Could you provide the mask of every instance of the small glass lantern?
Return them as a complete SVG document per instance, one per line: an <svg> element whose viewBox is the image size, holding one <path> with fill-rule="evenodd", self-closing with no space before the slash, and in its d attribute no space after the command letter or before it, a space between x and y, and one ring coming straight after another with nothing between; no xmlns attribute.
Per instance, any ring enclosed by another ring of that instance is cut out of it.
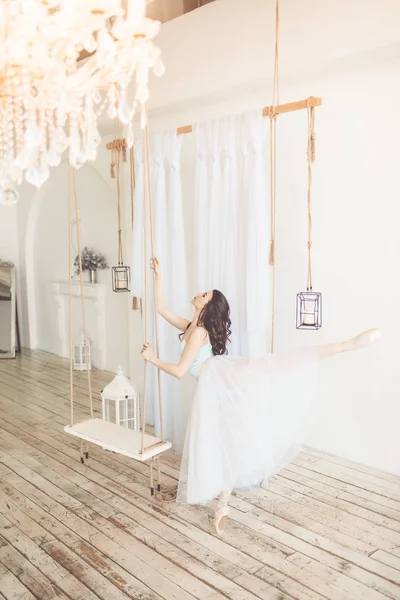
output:
<svg viewBox="0 0 400 600"><path fill-rule="evenodd" d="M322 294L318 292L314 292L311 288L305 292L297 293L297 320L296 325L297 329L308 330L317 330L321 328L322 324Z"/></svg>
<svg viewBox="0 0 400 600"><path fill-rule="evenodd" d="M73 366L74 370L80 371L84 371L91 370L92 367L91 362L91 356L90 345L89 341L85 342L85 337L83 333L81 333L80 343L73 345Z"/></svg>
<svg viewBox="0 0 400 600"><path fill-rule="evenodd" d="M117 370L117 374L113 381L105 387L101 394L103 420L109 421L121 426L138 431L140 430L140 409L139 405L140 401L139 392L129 379L124 376L123 369L119 366Z"/></svg>
<svg viewBox="0 0 400 600"><path fill-rule="evenodd" d="M112 287L114 292L130 292L130 267L119 264L118 266L112 267Z"/></svg>

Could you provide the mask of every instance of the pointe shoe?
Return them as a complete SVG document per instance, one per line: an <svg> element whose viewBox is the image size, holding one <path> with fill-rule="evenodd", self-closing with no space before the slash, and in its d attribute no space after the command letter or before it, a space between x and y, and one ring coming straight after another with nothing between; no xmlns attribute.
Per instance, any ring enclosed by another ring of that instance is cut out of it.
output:
<svg viewBox="0 0 400 600"><path fill-rule="evenodd" d="M220 536L222 536L224 532L225 528L225 523L226 519L229 514L229 507L226 505L221 508L217 510L216 510L214 519L213 524L217 534Z"/></svg>
<svg viewBox="0 0 400 600"><path fill-rule="evenodd" d="M360 349L368 346L377 341L381 336L380 330L375 328L376 329L371 329L364 332L358 335L344 344L344 350L352 351Z"/></svg>

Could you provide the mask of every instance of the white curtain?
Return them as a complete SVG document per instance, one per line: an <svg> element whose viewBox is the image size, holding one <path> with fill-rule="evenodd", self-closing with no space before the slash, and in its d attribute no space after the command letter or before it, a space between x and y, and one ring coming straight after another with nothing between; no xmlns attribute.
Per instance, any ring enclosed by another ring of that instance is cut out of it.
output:
<svg viewBox="0 0 400 600"><path fill-rule="evenodd" d="M195 277L197 291L205 290L208 283L208 242L209 238L208 231L208 222L210 207L209 163L209 155L210 151L208 138L209 124L200 124L195 130L197 153L196 178L195 185L195 220L196 224L195 228L196 242Z"/></svg>
<svg viewBox="0 0 400 600"><path fill-rule="evenodd" d="M266 182L266 162L263 155L267 130L267 119L261 115L261 110L243 115L242 151L243 161L242 215L245 264L244 269L245 277L244 282L248 352L249 356L264 356L267 352L267 333L270 327L269 318L270 313L271 295L269 260L269 234L270 230L269 203Z"/></svg>
<svg viewBox="0 0 400 600"><path fill-rule="evenodd" d="M153 207L154 241L155 253L160 260L166 301L172 310L182 316L189 316L184 229L183 224L181 181L180 170L180 141L175 131L158 134L154 134L149 137L151 183ZM164 437L173 443L178 451L182 448L186 424L186 400L185 385L161 372L161 385L163 408ZM132 295L144 301L143 211L144 172L142 142L139 138L135 145L135 166L136 178L135 213L133 239L133 260ZM158 316L160 358L167 362L178 363L180 351L178 332ZM160 420L158 394L157 370L149 364L148 371L148 385L146 422L155 424L156 435L160 434ZM147 264L149 278L148 299L149 340L155 350L155 317L152 275ZM151 258L150 233L148 229L148 242L147 257Z"/></svg>
<svg viewBox="0 0 400 600"><path fill-rule="evenodd" d="M195 204L196 234L196 281L200 291L218 288L226 295L231 306L232 318L232 344L229 352L235 355L262 356L266 355L271 299L270 270L268 266L269 244L269 200L267 192L267 162L265 157L267 130L267 121L258 110L244 115L199 124L196 128L197 159Z"/></svg>
<svg viewBox="0 0 400 600"><path fill-rule="evenodd" d="M243 345L241 341L243 337L240 326L240 293L243 283L240 276L242 272L242 255L240 251L239 224L240 220L239 209L240 211L239 198L240 184L238 174L238 160L236 148L236 141L238 133L238 126L236 117L229 117L223 121L223 134L222 142L223 146L222 165L222 191L220 199L221 205L221 235L223 242L221 256L221 287L225 292L231 307L232 329L232 339L230 351L233 355L243 354Z"/></svg>
<svg viewBox="0 0 400 600"><path fill-rule="evenodd" d="M169 176L168 199L168 213L167 217L169 249L169 264L165 279L168 272L168 285L166 297L167 303L175 313L186 318L191 318L192 308L190 304L188 288L182 196L181 171L181 137L176 135L176 130L166 134L166 162ZM170 377L170 393L166 403L165 412L168 416L167 427L168 439L172 440L175 450L182 451L190 405L194 389L194 382L191 377L179 380ZM168 326L167 345L165 357L168 362L178 363L181 351L181 343L178 336L179 332L175 328Z"/></svg>
<svg viewBox="0 0 400 600"><path fill-rule="evenodd" d="M247 356L262 356L267 353L271 302L270 269L268 265L269 241L269 199L267 191L267 176L268 162L266 153L267 121L258 111L198 125L195 130L195 142L197 151L195 185L195 248L194 267L197 292L218 288L227 296L232 311L232 343L229 354ZM180 165L181 140L174 131L150 136L150 163L153 196L155 251L161 263L166 300L172 310L181 316L190 317L191 311L188 293L187 270L185 246ZM194 382L189 377L180 382L162 373L164 436L172 442L178 451L182 448ZM135 147L136 186L133 242L132 295L143 299L144 282L143 249L143 201L144 167L141 140L137 140ZM160 338L160 357L168 362L177 363L180 355L180 344L177 331L158 318ZM148 383L147 422L154 424L159 435L159 417L156 369L148 367ZM155 346L154 312L152 278L149 271L148 309L150 342ZM148 230L148 259L151 255L150 234Z"/></svg>

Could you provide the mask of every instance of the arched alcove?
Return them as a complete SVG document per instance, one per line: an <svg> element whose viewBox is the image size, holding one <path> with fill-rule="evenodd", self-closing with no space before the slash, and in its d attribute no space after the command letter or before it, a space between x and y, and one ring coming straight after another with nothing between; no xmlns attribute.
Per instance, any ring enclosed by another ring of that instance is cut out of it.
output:
<svg viewBox="0 0 400 600"><path fill-rule="evenodd" d="M66 310L68 304L66 295L68 278L68 164L63 163L53 171L49 180L33 197L28 219L26 241L26 274L31 347L41 349L62 356L68 353ZM88 332L93 345L94 366L113 370L119 363L128 364L128 316L126 296L112 294L110 270L99 272L99 285L86 287L88 297L86 301ZM89 164L76 173L81 229L81 244L93 247L105 255L110 266L115 262L117 246L117 215L115 198L112 190L100 171ZM76 339L82 327L81 299L76 294L73 299L73 334ZM76 249L76 233L74 237Z"/></svg>

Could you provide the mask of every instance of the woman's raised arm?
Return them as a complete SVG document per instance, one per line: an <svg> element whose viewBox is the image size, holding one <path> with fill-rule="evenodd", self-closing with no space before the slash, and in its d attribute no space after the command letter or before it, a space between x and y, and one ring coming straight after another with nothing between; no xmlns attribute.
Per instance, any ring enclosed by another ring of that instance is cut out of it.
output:
<svg viewBox="0 0 400 600"><path fill-rule="evenodd" d="M190 321L173 313L168 307L165 300L162 283L160 265L157 258L153 257L151 260L151 268L155 275L155 282L158 313L168 322L179 330L181 331L185 331L189 325Z"/></svg>

